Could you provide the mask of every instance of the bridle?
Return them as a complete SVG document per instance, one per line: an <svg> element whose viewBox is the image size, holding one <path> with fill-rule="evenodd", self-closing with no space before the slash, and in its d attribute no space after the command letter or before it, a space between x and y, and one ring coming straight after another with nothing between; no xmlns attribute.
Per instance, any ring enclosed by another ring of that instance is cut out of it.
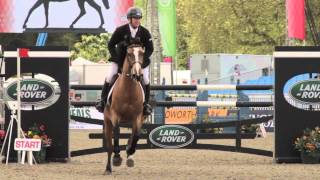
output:
<svg viewBox="0 0 320 180"><path fill-rule="evenodd" d="M125 73L125 76L130 78L132 80L141 81L143 76L143 74L137 71L141 71L142 70L143 58L143 52L144 54L143 48L141 52L141 50L142 46L138 44L133 44L129 46L128 45L127 52L128 52L127 55L126 59L127 59L129 65L130 73ZM130 52L129 52L130 50L128 49L132 49L134 51ZM135 49L135 48L139 48L140 49ZM141 54L142 52L142 56L141 58ZM134 59L134 61L131 60ZM137 69L134 69L135 68ZM136 74L137 73L139 74Z"/></svg>

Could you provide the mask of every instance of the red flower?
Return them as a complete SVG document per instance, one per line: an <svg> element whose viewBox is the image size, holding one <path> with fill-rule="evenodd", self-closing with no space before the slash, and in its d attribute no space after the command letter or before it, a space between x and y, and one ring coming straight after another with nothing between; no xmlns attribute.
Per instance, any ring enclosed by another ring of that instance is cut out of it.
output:
<svg viewBox="0 0 320 180"><path fill-rule="evenodd" d="M47 139L49 137L45 134L40 137L43 139Z"/></svg>
<svg viewBox="0 0 320 180"><path fill-rule="evenodd" d="M4 139L6 132L4 130L0 130L0 139Z"/></svg>
<svg viewBox="0 0 320 180"><path fill-rule="evenodd" d="M44 131L45 130L45 126L43 125L42 125L38 128L42 131Z"/></svg>
<svg viewBox="0 0 320 180"><path fill-rule="evenodd" d="M44 145L48 147L51 146L52 142L48 135L46 134L45 130L45 126L43 125L38 125L37 123L34 123L34 125L28 129L27 133L26 131L26 137L29 138L38 138L42 140L42 145Z"/></svg>

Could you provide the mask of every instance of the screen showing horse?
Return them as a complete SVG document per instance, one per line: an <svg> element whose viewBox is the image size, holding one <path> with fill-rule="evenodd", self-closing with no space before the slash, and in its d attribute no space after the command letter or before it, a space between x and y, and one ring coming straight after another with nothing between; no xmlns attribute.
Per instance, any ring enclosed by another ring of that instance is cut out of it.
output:
<svg viewBox="0 0 320 180"><path fill-rule="evenodd" d="M36 32L42 31L43 32L50 32L56 30L68 32L78 31L85 32L99 29L100 31L113 32L117 26L126 23L126 13L128 8L134 5L134 0L118 1L120 0L40 0L29 0L25 1L19 0L0 0L0 21L2 22L0 25L0 32L7 33Z"/></svg>

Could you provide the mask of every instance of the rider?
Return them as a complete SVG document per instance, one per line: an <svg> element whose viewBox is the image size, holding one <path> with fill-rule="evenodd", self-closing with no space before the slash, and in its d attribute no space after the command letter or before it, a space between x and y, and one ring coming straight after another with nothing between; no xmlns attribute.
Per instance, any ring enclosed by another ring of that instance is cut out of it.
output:
<svg viewBox="0 0 320 180"><path fill-rule="evenodd" d="M150 88L149 71L150 57L153 51L153 44L150 32L144 27L140 25L140 21L142 17L142 11L138 8L132 7L128 9L127 15L128 23L117 28L113 34L108 44L108 49L111 55L110 62L111 60L111 69L106 78L103 87L101 95L101 100L97 103L96 107L99 112L103 112L107 99L108 94L110 90L112 84L110 84L113 76L118 72L119 67L122 68L124 61L126 53L126 49L129 44L128 42L130 38L139 38L144 48L145 48L143 68L143 78L145 86L145 99L143 111L144 115L150 115L152 112L152 108L149 102Z"/></svg>

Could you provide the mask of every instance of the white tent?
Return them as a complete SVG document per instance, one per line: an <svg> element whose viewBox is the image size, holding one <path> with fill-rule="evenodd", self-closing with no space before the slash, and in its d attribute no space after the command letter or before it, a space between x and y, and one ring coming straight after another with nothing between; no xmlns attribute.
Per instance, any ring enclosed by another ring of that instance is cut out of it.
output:
<svg viewBox="0 0 320 180"><path fill-rule="evenodd" d="M78 58L71 62L71 66L76 65L88 65L99 64L94 62L93 62L81 57L78 57Z"/></svg>
<svg viewBox="0 0 320 180"><path fill-rule="evenodd" d="M70 84L95 84L100 85L104 82L105 78L105 77L111 66L108 64L97 63L93 62L81 57L80 57L72 61L70 68L70 74L69 72L70 78Z"/></svg>
<svg viewBox="0 0 320 180"><path fill-rule="evenodd" d="M84 83L83 71L84 71L86 65L95 65L96 63L90 61L82 57L78 57L78 58L72 61L71 63L69 75L70 77L70 84L80 84Z"/></svg>

